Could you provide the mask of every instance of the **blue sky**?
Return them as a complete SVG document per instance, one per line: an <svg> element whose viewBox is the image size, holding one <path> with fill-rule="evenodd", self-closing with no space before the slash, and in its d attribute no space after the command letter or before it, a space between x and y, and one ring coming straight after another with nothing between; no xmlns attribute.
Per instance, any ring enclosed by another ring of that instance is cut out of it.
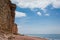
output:
<svg viewBox="0 0 60 40"><path fill-rule="evenodd" d="M12 4L13 3L17 5L15 13L16 13L15 18L15 23L17 23L18 29L18 33L25 34L60 34L60 30L59 32L60 28L60 0L12 0Z"/></svg>

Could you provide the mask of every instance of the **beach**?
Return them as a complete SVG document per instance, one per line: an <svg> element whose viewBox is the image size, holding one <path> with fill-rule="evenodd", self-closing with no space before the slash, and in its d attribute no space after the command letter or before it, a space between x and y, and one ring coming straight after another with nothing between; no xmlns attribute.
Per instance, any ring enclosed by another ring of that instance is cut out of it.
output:
<svg viewBox="0 0 60 40"><path fill-rule="evenodd" d="M15 36L14 40L46 40L48 39L36 37L26 36L15 35Z"/></svg>

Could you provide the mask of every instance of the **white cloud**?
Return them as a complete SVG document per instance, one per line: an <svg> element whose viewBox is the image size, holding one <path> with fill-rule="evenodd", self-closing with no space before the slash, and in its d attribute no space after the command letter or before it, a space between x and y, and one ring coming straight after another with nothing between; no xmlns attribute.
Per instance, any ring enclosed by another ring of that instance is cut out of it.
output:
<svg viewBox="0 0 60 40"><path fill-rule="evenodd" d="M37 12L37 15L41 16L42 14L43 13Z"/></svg>
<svg viewBox="0 0 60 40"><path fill-rule="evenodd" d="M26 17L26 14L22 12L15 11L16 14L15 17Z"/></svg>
<svg viewBox="0 0 60 40"><path fill-rule="evenodd" d="M50 14L45 14L45 16L50 16Z"/></svg>
<svg viewBox="0 0 60 40"><path fill-rule="evenodd" d="M60 0L54 0L52 5L53 5L54 8L60 8Z"/></svg>
<svg viewBox="0 0 60 40"><path fill-rule="evenodd" d="M11 0L12 2L13 3L14 3L18 6L22 8L31 8L29 9L35 8L39 8L44 9L45 8L50 4L54 5L53 6L53 7L58 8L60 8L60 1L58 0Z"/></svg>
<svg viewBox="0 0 60 40"><path fill-rule="evenodd" d="M49 4L53 4L51 5L55 8L60 8L60 0L11 0L12 2L13 3L14 3L21 8L30 8L32 10L35 8L40 8L44 11L47 11L45 9ZM40 16L41 16L41 13L39 12L36 13ZM49 14L45 14L45 16L49 16ZM35 11L37 11L36 9ZM22 14L21 13L21 15L22 15Z"/></svg>

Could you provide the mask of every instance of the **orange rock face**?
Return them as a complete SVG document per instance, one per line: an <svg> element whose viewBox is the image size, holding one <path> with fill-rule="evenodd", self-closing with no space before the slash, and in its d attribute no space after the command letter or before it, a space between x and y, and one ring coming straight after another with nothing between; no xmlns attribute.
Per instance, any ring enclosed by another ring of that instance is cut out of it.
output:
<svg viewBox="0 0 60 40"><path fill-rule="evenodd" d="M14 22L15 17L15 13L16 5L11 3L10 0L0 0L0 33L17 33L17 26Z"/></svg>

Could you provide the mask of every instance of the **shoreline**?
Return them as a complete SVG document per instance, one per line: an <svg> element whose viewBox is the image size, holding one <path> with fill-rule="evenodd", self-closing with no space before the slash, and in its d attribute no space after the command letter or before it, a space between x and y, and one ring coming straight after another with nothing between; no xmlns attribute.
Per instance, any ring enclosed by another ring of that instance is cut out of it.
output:
<svg viewBox="0 0 60 40"><path fill-rule="evenodd" d="M15 39L13 40L48 40L47 38L43 38L37 37L27 36L23 35L25 36L15 35Z"/></svg>
<svg viewBox="0 0 60 40"><path fill-rule="evenodd" d="M5 35L7 34L2 34L4 35L0 35L0 39L3 40L49 40L47 38L43 38L37 37L28 36L22 35L16 34L18 35L10 34Z"/></svg>

